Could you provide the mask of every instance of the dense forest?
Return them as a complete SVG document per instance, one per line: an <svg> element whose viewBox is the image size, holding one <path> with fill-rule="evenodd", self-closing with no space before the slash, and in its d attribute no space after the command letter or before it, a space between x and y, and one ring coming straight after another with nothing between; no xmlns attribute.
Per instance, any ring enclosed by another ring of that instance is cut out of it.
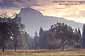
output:
<svg viewBox="0 0 85 56"><path fill-rule="evenodd" d="M36 48L45 49L67 49L80 48L81 46L81 33L79 29L71 29L73 28L63 23L57 23L53 25L52 25L49 30L45 31L44 32L43 28L40 28L39 37L38 36L37 37L35 33L35 38L33 39L37 42L35 42L36 45L35 46Z"/></svg>

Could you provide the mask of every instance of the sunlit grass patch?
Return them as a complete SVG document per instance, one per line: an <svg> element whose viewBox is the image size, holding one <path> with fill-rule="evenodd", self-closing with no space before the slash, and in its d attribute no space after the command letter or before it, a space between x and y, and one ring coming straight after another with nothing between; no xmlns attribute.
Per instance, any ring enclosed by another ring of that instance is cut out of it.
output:
<svg viewBox="0 0 85 56"><path fill-rule="evenodd" d="M0 56L85 56L85 51L53 51L49 52L49 51L44 52L40 51L42 52L33 51L27 50L29 51L25 51L21 50L23 51L15 51L17 52L13 51L6 51L4 52L0 51Z"/></svg>

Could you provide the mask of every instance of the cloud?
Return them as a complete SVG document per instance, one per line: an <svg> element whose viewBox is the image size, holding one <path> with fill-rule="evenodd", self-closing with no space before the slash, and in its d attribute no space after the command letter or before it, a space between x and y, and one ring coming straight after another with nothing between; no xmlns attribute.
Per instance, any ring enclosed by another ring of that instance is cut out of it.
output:
<svg viewBox="0 0 85 56"><path fill-rule="evenodd" d="M15 8L11 9L6 8L8 9L2 9L4 8L0 9L0 17L9 17L13 18L17 15L15 14L19 14L20 12L20 10L18 9L13 9Z"/></svg>
<svg viewBox="0 0 85 56"><path fill-rule="evenodd" d="M0 0L0 7L19 7L19 8L32 6L32 5L36 3L36 0Z"/></svg>
<svg viewBox="0 0 85 56"><path fill-rule="evenodd" d="M39 5L46 5L54 3L56 3L56 1L85 1L83 0L0 0L0 7L26 7Z"/></svg>

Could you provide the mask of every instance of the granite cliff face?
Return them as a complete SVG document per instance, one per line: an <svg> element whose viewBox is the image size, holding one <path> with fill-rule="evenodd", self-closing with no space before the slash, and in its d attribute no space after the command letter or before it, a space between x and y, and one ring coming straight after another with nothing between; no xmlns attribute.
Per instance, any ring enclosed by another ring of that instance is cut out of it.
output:
<svg viewBox="0 0 85 56"><path fill-rule="evenodd" d="M81 23L77 23L78 22L70 21L70 20L67 20L63 18L60 18L60 17L43 16L40 12L31 8L23 8L21 9L20 16L22 18L22 23L25 24L26 27L26 31L29 32L29 34L33 35L35 31L39 31L40 27L43 27L45 30L49 29L50 26L58 22L64 23L69 25L72 26L73 28L80 28L82 30L82 24ZM80 27L81 27L81 28Z"/></svg>

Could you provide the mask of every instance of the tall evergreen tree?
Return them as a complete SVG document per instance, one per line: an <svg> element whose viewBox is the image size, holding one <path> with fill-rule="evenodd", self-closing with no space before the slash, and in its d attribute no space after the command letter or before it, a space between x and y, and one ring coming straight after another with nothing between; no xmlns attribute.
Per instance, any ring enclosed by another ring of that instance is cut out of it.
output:
<svg viewBox="0 0 85 56"><path fill-rule="evenodd" d="M85 24L83 24L83 28L82 39L82 48L85 48Z"/></svg>
<svg viewBox="0 0 85 56"><path fill-rule="evenodd" d="M48 48L48 44L46 43L48 43L47 38L48 34L47 36L47 31L44 31L43 28L40 28L39 35L39 43L40 49L47 49Z"/></svg>

